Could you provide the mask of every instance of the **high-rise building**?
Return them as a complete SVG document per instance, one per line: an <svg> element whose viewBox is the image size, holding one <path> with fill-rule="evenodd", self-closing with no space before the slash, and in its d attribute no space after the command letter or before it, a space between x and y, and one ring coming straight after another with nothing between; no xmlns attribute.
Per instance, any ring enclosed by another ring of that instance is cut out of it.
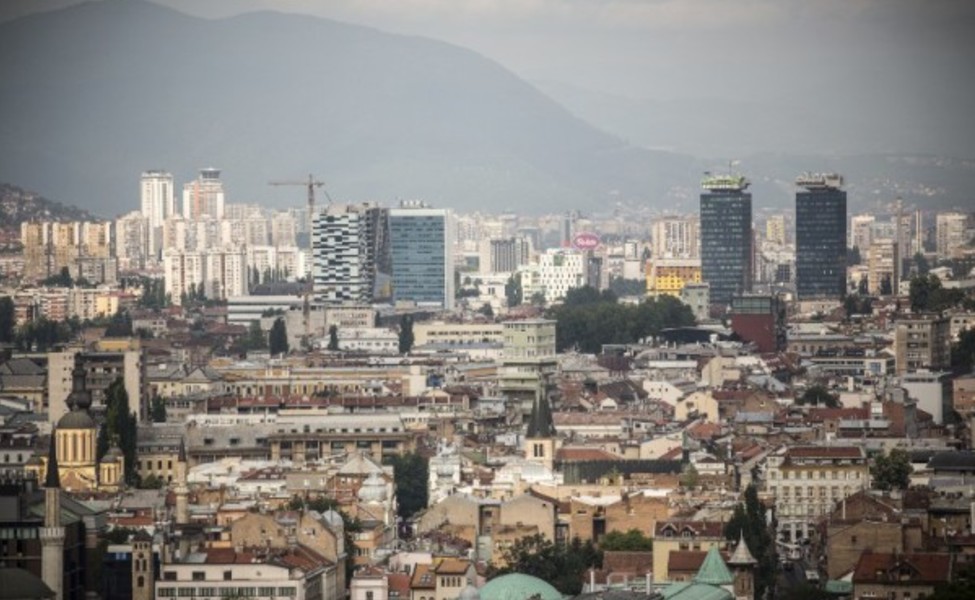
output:
<svg viewBox="0 0 975 600"><path fill-rule="evenodd" d="M964 245L968 242L967 236L969 215L961 213L938 213L936 217L936 250L938 257L942 259L949 258L954 250Z"/></svg>
<svg viewBox="0 0 975 600"><path fill-rule="evenodd" d="M702 280L710 284L711 304L728 306L734 294L749 292L752 284L753 245L752 222L752 196L745 191L749 185L748 179L739 175L707 176L702 183L705 192L701 194L700 227Z"/></svg>
<svg viewBox="0 0 975 600"><path fill-rule="evenodd" d="M385 292L390 269L388 211L375 205L364 204L360 205L333 205L316 215L313 228L313 247L314 293L317 301L326 303L369 302L379 298L386 298L389 294Z"/></svg>
<svg viewBox="0 0 975 600"><path fill-rule="evenodd" d="M868 263L868 292L873 295L889 295L898 293L900 278L897 266L900 260L900 252L897 242L892 238L884 238L882 239L874 239L868 249L867 257Z"/></svg>
<svg viewBox="0 0 975 600"><path fill-rule="evenodd" d="M927 313L906 315L898 319L895 330L895 352L896 370L898 375L922 369L939 370L950 367L950 320L938 314Z"/></svg>
<svg viewBox="0 0 975 600"><path fill-rule="evenodd" d="M118 218L115 222L115 252L120 268L124 270L136 270L143 269L146 263L149 238L148 226L149 220L140 212L134 211ZM161 241L161 235L157 238Z"/></svg>
<svg viewBox="0 0 975 600"><path fill-rule="evenodd" d="M449 212L444 209L432 209L420 203L403 203L400 208L390 209L388 215L393 294L394 302L411 302L421 306L441 307L450 310L454 305L454 280L453 267Z"/></svg>
<svg viewBox="0 0 975 600"><path fill-rule="evenodd" d="M780 214L771 216L766 220L766 240L771 243L781 246L787 244L787 235L785 215Z"/></svg>
<svg viewBox="0 0 975 600"><path fill-rule="evenodd" d="M699 218L692 216L683 217L665 217L654 220L651 227L652 253L653 258L682 258L689 259L698 258L700 249L699 224Z"/></svg>
<svg viewBox="0 0 975 600"><path fill-rule="evenodd" d="M161 230L166 218L176 213L175 196L173 177L171 173L161 170L149 170L142 173L140 180L140 191L141 213L148 221L145 255L157 260L162 249Z"/></svg>
<svg viewBox="0 0 975 600"><path fill-rule="evenodd" d="M220 170L212 168L205 168L200 170L200 174L196 180L189 182L184 185L182 200L182 214L184 218L195 219L205 215L218 219L224 218L225 198L223 184L220 178Z"/></svg>
<svg viewBox="0 0 975 600"><path fill-rule="evenodd" d="M509 273L528 263L531 252L531 246L526 238L516 237L500 239L490 239L481 241L482 250L480 258L480 273Z"/></svg>
<svg viewBox="0 0 975 600"><path fill-rule="evenodd" d="M346 303L367 302L371 300L371 291L366 270L366 240L362 215L350 206L339 206L333 205L315 215L313 226L313 253L314 293L317 303Z"/></svg>
<svg viewBox="0 0 975 600"><path fill-rule="evenodd" d="M796 193L796 276L797 294L800 299L819 298L840 298L846 291L847 194L841 188L843 181L842 177L834 174L816 175L805 174L796 179L796 185L804 189Z"/></svg>
<svg viewBox="0 0 975 600"><path fill-rule="evenodd" d="M876 219L874 215L868 214L852 216L850 224L850 236L849 247L858 249L863 256L870 247L872 241L873 225Z"/></svg>

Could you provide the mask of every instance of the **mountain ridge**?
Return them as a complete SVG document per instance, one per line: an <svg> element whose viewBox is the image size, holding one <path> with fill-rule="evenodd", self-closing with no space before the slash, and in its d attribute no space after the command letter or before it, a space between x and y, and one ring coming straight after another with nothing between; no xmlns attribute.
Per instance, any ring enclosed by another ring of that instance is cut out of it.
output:
<svg viewBox="0 0 975 600"><path fill-rule="evenodd" d="M199 19L147 2L107 2L83 4L0 24L0 105L5 131L14 142L0 149L0 177L109 214L136 208L138 174L149 165L163 165L184 182L194 177L196 168L210 164L224 168L230 201L260 201L279 206L288 195L266 188L266 181L313 172L327 180L332 197L349 201L419 197L463 210L498 201L533 212L598 205L614 195L649 201L666 194L668 171L694 171L692 158L638 148L591 126L499 64L472 51L434 40L388 33L326 19L269 12L249 13L214 21Z"/></svg>

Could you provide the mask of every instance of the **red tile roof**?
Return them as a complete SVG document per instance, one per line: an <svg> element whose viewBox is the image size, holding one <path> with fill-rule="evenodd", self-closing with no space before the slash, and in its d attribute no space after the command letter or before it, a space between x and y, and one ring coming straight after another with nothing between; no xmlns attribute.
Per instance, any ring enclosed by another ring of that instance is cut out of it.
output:
<svg viewBox="0 0 975 600"><path fill-rule="evenodd" d="M931 584L950 581L951 577L951 554L934 553L893 554L889 553L874 553L867 551L861 555L854 572L853 583L887 583L901 585Z"/></svg>

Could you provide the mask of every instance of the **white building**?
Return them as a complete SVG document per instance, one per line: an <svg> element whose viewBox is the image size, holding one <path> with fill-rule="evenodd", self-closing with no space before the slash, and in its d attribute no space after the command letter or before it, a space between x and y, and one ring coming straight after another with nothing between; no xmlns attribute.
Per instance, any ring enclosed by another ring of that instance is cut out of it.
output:
<svg viewBox="0 0 975 600"><path fill-rule="evenodd" d="M936 250L939 258L949 258L954 250L965 245L969 240L968 229L969 215L961 213L938 213L936 217Z"/></svg>
<svg viewBox="0 0 975 600"><path fill-rule="evenodd" d="M671 216L654 220L651 227L652 250L652 256L656 258L700 258L700 251L699 218L695 216Z"/></svg>
<svg viewBox="0 0 975 600"><path fill-rule="evenodd" d="M212 168L205 168L200 170L200 174L196 180L186 183L183 190L182 201L182 216L187 219L196 219L204 215L219 219L223 218L225 206L225 195L222 182L220 178L220 170Z"/></svg>
<svg viewBox="0 0 975 600"><path fill-rule="evenodd" d="M544 295L546 302L555 302L563 299L569 290L584 286L586 279L586 267L583 253L575 250L559 249L550 249L539 256L538 264L527 268L522 271L522 281L523 297L527 302L536 292Z"/></svg>
<svg viewBox="0 0 975 600"><path fill-rule="evenodd" d="M316 215L313 227L313 262L314 290L316 301L325 303L366 302L372 299L372 287L367 268L367 242L363 215L351 206L331 206L327 210Z"/></svg>
<svg viewBox="0 0 975 600"><path fill-rule="evenodd" d="M140 180L140 190L141 214L148 220L148 227L145 252L147 256L157 259L162 249L161 236L161 229L166 218L176 213L174 185L172 173L160 170L149 170L142 173Z"/></svg>
<svg viewBox="0 0 975 600"><path fill-rule="evenodd" d="M212 299L222 299L232 296L242 296L248 294L246 259L244 252L239 249L217 249L204 252L169 249L163 252L163 262L165 282L165 292L169 294L173 303L179 305L184 294L202 290L206 297Z"/></svg>
<svg viewBox="0 0 975 600"><path fill-rule="evenodd" d="M181 305L183 297L204 284L204 256L198 252L192 252L173 249L168 249L163 252L163 269L165 285L165 292L170 298L173 305Z"/></svg>
<svg viewBox="0 0 975 600"><path fill-rule="evenodd" d="M116 219L115 223L116 239L116 246L115 250L120 269L125 270L132 270L143 269L146 265L146 261L149 256L147 252L149 245L149 220L140 211L134 211ZM157 235L160 245L162 241L162 228L160 227Z"/></svg>

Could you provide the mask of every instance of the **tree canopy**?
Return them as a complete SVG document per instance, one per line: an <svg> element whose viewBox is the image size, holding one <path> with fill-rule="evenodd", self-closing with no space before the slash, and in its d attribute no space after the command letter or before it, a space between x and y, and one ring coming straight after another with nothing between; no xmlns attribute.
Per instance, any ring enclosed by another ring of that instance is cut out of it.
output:
<svg viewBox="0 0 975 600"><path fill-rule="evenodd" d="M401 318L400 322L398 346L399 346L399 354L408 354L411 350L414 343L413 324L412 316L404 314Z"/></svg>
<svg viewBox="0 0 975 600"><path fill-rule="evenodd" d="M810 387L795 401L798 405L804 405L820 406L830 408L837 408L840 406L838 397L830 392L825 386L816 384Z"/></svg>
<svg viewBox="0 0 975 600"><path fill-rule="evenodd" d="M604 551L652 551L653 544L652 539L644 534L639 529L633 528L624 533L619 531L612 531L603 536L599 543L599 548Z"/></svg>
<svg viewBox="0 0 975 600"><path fill-rule="evenodd" d="M755 598L764 598L767 590L774 591L777 563L772 527L766 519L766 507L759 499L756 487L752 484L745 489L744 503L737 505L731 518L725 525L724 534L727 540L736 545L742 535L757 563L755 578Z"/></svg>
<svg viewBox="0 0 975 600"><path fill-rule="evenodd" d="M522 538L503 551L505 566L492 574L496 576L512 573L519 573L537 577L547 582L565 595L574 596L582 592L583 580L588 569L602 567L602 553L589 541L583 543L577 536L568 544L563 545L554 543L539 534Z"/></svg>
<svg viewBox="0 0 975 600"><path fill-rule="evenodd" d="M965 292L960 289L948 289L944 288L940 279L934 273L926 276L917 276L911 279L909 291L910 304L912 312L939 312L957 305L961 304L965 297Z"/></svg>
<svg viewBox="0 0 975 600"><path fill-rule="evenodd" d="M279 317L274 322L269 333L269 337L268 342L270 355L285 354L289 351L289 346L286 326L283 318Z"/></svg>
<svg viewBox="0 0 975 600"><path fill-rule="evenodd" d="M658 334L662 329L692 325L696 322L690 308L675 298L668 296L646 300L638 304L618 304L614 293L608 290L601 293L588 286L571 290L566 296L565 302L549 311L549 317L557 320L557 350L561 352L574 347L583 352L598 353L604 344L618 344L635 343L644 338Z"/></svg>
<svg viewBox="0 0 975 600"><path fill-rule="evenodd" d="M876 458L871 468L871 474L874 488L885 491L906 489L910 483L910 475L913 469L910 463L910 457L906 451L899 449L892 449L888 455L881 455Z"/></svg>
<svg viewBox="0 0 975 600"><path fill-rule="evenodd" d="M138 483L138 475L136 469L137 421L136 414L129 410L129 397L122 378L118 377L107 388L105 394L106 411L104 425L100 428L97 443L98 457L99 463L113 443L117 443L124 457L124 479L127 484L134 485Z"/></svg>
<svg viewBox="0 0 975 600"><path fill-rule="evenodd" d="M331 351L339 351L338 327L334 324L329 327L329 339L327 349Z"/></svg>
<svg viewBox="0 0 975 600"><path fill-rule="evenodd" d="M414 453L408 453L401 456L395 456L388 460L393 467L399 517L407 519L427 506L428 500L428 461L421 455Z"/></svg>

